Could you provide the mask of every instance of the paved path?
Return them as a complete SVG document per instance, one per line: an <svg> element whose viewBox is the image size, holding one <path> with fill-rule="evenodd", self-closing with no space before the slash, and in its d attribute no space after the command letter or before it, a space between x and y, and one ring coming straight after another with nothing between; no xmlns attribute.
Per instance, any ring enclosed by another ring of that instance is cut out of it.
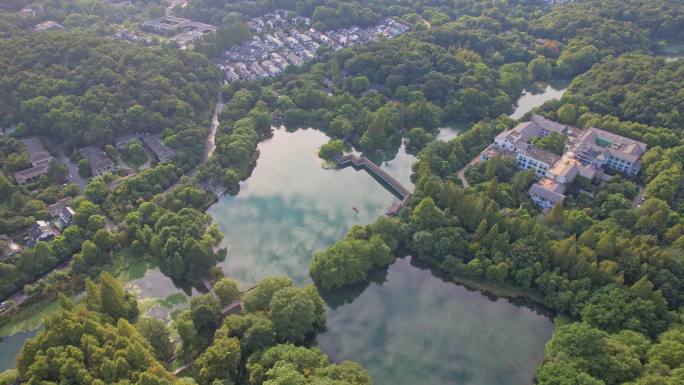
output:
<svg viewBox="0 0 684 385"><path fill-rule="evenodd" d="M472 159L469 163L460 170L457 173L458 178L460 179L462 183L464 188L469 188L470 186L465 176L465 171L466 173L467 169L476 164L480 162L481 153L479 153L476 157Z"/></svg>
<svg viewBox="0 0 684 385"><path fill-rule="evenodd" d="M215 149L215 138L218 126L219 126L219 115L222 110L223 106L222 94L220 88L217 97L217 103L215 107L214 113L211 124L209 138L208 136L205 152L202 163L206 163L213 153Z"/></svg>

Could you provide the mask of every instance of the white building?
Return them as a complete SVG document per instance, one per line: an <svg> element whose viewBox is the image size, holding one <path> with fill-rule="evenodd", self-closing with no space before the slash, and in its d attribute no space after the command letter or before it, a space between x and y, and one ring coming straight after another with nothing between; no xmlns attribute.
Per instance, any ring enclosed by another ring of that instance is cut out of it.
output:
<svg viewBox="0 0 684 385"><path fill-rule="evenodd" d="M551 121L539 115L533 115L530 121L521 123L512 129L498 134L492 146L482 154L481 159L486 160L497 154L515 156L518 168L526 170L533 169L538 180L529 190L532 201L540 207L546 210L563 201L566 186L580 176L592 181L604 180L604 170L609 169L632 176L636 175L640 169L640 158L647 149L647 144L596 128L582 130ZM561 156L532 145L533 139L546 136L556 133L565 137L565 153Z"/></svg>

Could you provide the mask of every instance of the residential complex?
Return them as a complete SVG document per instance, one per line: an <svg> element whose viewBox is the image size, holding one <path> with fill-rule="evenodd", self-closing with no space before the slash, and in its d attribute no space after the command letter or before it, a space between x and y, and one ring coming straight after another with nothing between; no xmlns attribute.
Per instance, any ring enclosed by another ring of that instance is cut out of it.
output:
<svg viewBox="0 0 684 385"><path fill-rule="evenodd" d="M391 18L387 18L379 25L367 28L351 27L335 31L321 32L309 27L310 19L298 16L287 17L288 11L279 10L251 20L247 24L254 35L252 39L225 52L224 57L225 61L223 68L228 82L277 76L290 65L300 65L315 58L317 49L322 46L329 47L335 50L359 44L365 44L384 37L388 38L400 35L408 31L409 27L397 22Z"/></svg>
<svg viewBox="0 0 684 385"><path fill-rule="evenodd" d="M611 179L605 172L607 168L633 177L641 168L640 157L647 149L647 144L596 128L580 129L551 121L539 115L533 115L530 121L521 123L512 129L497 135L494 142L480 157L485 160L497 155L510 155L515 157L519 168L526 170L533 169L538 180L529 190L532 201L543 209L547 210L564 201L566 186L580 176L594 182ZM560 135L566 140L564 152L561 156L532 144L533 139L550 135L554 133Z"/></svg>
<svg viewBox="0 0 684 385"><path fill-rule="evenodd" d="M173 35L172 39L178 43L183 49L189 46L195 41L199 39L207 33L215 32L217 28L215 26L182 18L171 16L164 16L158 18L146 21L142 24L142 28L148 31L166 35Z"/></svg>

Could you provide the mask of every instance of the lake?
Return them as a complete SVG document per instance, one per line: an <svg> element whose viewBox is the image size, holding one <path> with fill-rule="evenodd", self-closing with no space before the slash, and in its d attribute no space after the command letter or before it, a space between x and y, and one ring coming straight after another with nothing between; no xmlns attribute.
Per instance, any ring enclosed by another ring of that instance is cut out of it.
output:
<svg viewBox="0 0 684 385"><path fill-rule="evenodd" d="M327 325L328 331L318 336L319 347L334 360L355 360L368 369L375 385L409 385L413 384L432 385L531 385L534 371L544 358L544 345L550 339L554 327L549 318L528 307L514 304L505 299L490 298L477 291L440 279L429 270L413 266L409 257L395 261L386 274L378 273L373 281L360 294L356 288L326 299L335 307L328 310Z"/></svg>
<svg viewBox="0 0 684 385"><path fill-rule="evenodd" d="M530 308L514 304L504 299L496 299L443 280L428 270L416 267L407 258L397 260L386 273L378 272L368 286L322 293L328 305L328 331L318 336L320 348L335 360L355 360L368 368L375 384L529 385L536 367L544 357L544 345L554 329L549 318ZM252 176L242 183L240 192L236 197L224 196L208 210L225 235L224 246L228 247L228 256L222 266L225 275L239 280L244 287L270 275L290 275L298 285L310 283L309 269L312 254L342 238L353 225L370 223L385 212L396 198L365 172L347 168L340 170L324 168L316 150L329 139L325 134L312 130L286 131L278 128L272 138L259 145L260 156ZM413 159L401 146L394 160L381 164L396 178L407 184Z"/></svg>

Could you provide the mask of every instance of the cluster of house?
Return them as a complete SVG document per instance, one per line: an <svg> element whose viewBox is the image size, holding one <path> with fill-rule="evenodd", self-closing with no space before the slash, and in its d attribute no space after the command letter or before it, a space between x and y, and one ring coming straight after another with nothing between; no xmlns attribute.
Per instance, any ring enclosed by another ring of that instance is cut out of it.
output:
<svg viewBox="0 0 684 385"><path fill-rule="evenodd" d="M64 198L48 206L49 220L39 220L34 222L27 231L24 238L24 244L29 247L34 247L38 241L50 242L58 236L63 229L71 225L76 211L71 206L72 202L72 198ZM15 255L22 251L23 247L12 239L5 235L0 235L0 262Z"/></svg>
<svg viewBox="0 0 684 385"><path fill-rule="evenodd" d="M151 45L154 41L152 38L145 36L138 32L127 29L122 29L115 32L111 37L113 39L131 43L135 43L143 45Z"/></svg>
<svg viewBox="0 0 684 385"><path fill-rule="evenodd" d="M162 35L172 36L172 40L176 41L182 48L186 48L206 34L217 31L215 26L207 24L173 16L163 16L158 18L146 21L142 25L142 29Z"/></svg>
<svg viewBox="0 0 684 385"><path fill-rule="evenodd" d="M24 145L29 156L29 160L32 166L30 168L16 172L13 174L16 183L20 185L34 182L44 175L48 172L49 164L53 159L52 155L48 151L44 146L39 137L32 137L21 140Z"/></svg>
<svg viewBox="0 0 684 385"><path fill-rule="evenodd" d="M248 23L250 30L255 34L251 40L244 42L241 46L232 48L224 53L225 62L223 66L227 81L244 80L277 76L290 65L300 65L315 58L316 50L323 45L336 50L354 45L367 43L383 37L388 38L403 34L410 28L390 18L385 19L381 24L367 28L351 27L335 31L321 32L309 27L311 23L310 19L299 16L291 16L287 11L279 10L261 17L251 19Z"/></svg>
<svg viewBox="0 0 684 385"><path fill-rule="evenodd" d="M546 211L564 201L566 189L579 175L594 183L610 180L610 176L605 173L608 169L630 176L635 176L641 168L640 158L647 149L646 144L598 128L580 129L549 120L539 115L533 115L530 121L521 123L512 129L499 134L492 145L481 154L481 159L486 160L497 155L510 155L515 157L519 168L526 170L534 170L537 181L531 186L529 193L532 201ZM560 156L550 151L531 145L533 139L553 134L561 135L565 140L564 153Z"/></svg>
<svg viewBox="0 0 684 385"><path fill-rule="evenodd" d="M170 159L176 155L176 151L165 145L158 135L145 133L135 133L118 138L115 142L116 149L123 149L129 142L137 140L141 140L147 149L152 152L159 162L163 162Z"/></svg>

